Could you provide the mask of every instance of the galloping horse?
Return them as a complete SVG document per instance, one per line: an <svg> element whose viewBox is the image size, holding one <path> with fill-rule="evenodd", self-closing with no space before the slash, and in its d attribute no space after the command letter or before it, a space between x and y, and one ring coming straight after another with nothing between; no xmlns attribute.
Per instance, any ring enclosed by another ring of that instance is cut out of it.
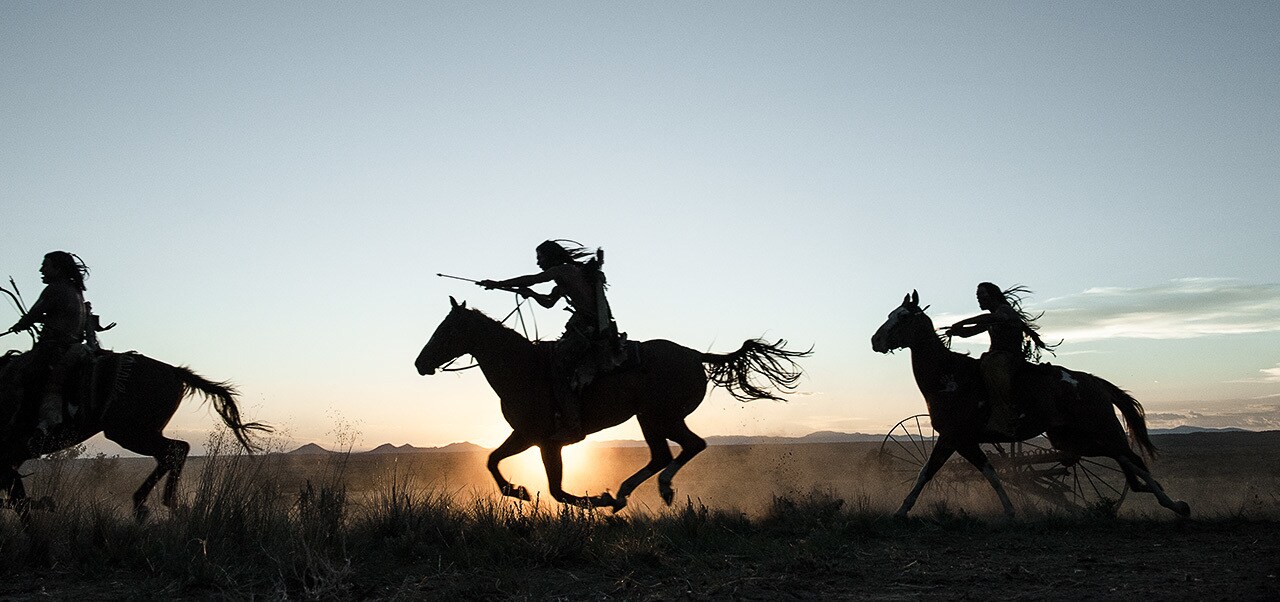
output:
<svg viewBox="0 0 1280 602"><path fill-rule="evenodd" d="M683 420L701 404L709 381L726 389L738 400L779 399L764 386L792 392L802 372L792 359L811 354L783 349L785 341L769 344L759 340L747 340L737 352L722 355L699 352L662 339L640 342L640 366L600 375L581 395L583 432L595 432L637 418L651 454L650 462L622 483L615 497L607 492L590 498L567 494L561 487L563 442L552 440L554 407L548 345L534 343L495 320L450 298L453 307L416 358L415 365L420 375L432 375L440 366L465 354L472 355L500 400L502 413L514 432L489 456L487 466L503 495L529 501L527 488L509 483L498 470L499 461L538 445L552 496L561 503L622 510L634 489L659 471L659 492L668 505L675 498L671 480L679 469L706 447L706 442L689 429ZM673 459L666 441L671 440L682 446L679 455ZM753 373L765 377L769 385L757 385L751 381Z"/></svg>
<svg viewBox="0 0 1280 602"><path fill-rule="evenodd" d="M990 410L978 359L949 350L932 323L919 304L919 296L913 290L872 337L872 349L883 354L901 348L910 348L914 376L927 406L937 438L931 455L895 516L906 517L923 488L953 453L958 453L981 471L995 490L1007 516L1014 516L1013 507L993 468L978 444L1011 441L986 430ZM1054 448L1078 456L1103 456L1115 459L1132 490L1152 493L1163 506L1184 517L1191 513L1187 503L1170 499L1154 479L1142 457L1132 449L1113 407L1120 410L1128 426L1130 438L1149 456L1156 450L1148 435L1143 408L1132 396L1104 379L1085 373L1045 364L1032 366L1015 377L1015 388L1039 407L1020 425L1014 440L1021 441L1045 434Z"/></svg>
<svg viewBox="0 0 1280 602"><path fill-rule="evenodd" d="M96 411L81 403L80 415L64 425L65 429L32 445L27 443L34 431L34 407L12 398L11 391L0 391L0 406L15 418L0 426L0 489L8 495L7 503L23 513L30 504L18 470L25 461L75 445L100 432L129 451L156 459L158 465L133 495L134 516L139 520L145 519L149 511L145 504L147 497L162 477L168 475L162 498L164 506L176 507L176 487L190 448L188 442L165 438L162 431L175 413L181 401L190 393L199 393L212 402L216 411L243 447L252 453L256 448L250 439L253 431L269 432L271 428L258 422L242 422L236 400L236 391L229 383L209 381L185 367L170 365L137 353L100 352L98 365L111 368L96 371L87 388L106 400ZM0 373L20 357L15 351L0 357Z"/></svg>

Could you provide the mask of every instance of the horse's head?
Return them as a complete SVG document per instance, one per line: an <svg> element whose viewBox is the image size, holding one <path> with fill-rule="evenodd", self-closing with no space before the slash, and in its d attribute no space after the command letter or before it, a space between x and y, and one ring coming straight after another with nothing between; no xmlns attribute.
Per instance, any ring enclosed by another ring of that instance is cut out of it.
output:
<svg viewBox="0 0 1280 602"><path fill-rule="evenodd" d="M420 375L431 375L441 366L467 353L464 347L464 338L463 328L472 311L467 309L465 301L460 303L450 296L452 306L451 310L432 335L415 360L415 365Z"/></svg>
<svg viewBox="0 0 1280 602"><path fill-rule="evenodd" d="M884 353L910 346L926 337L937 338L932 321L920 306L918 292L914 291L905 297L901 305L889 314L887 319L871 338L872 348L875 352Z"/></svg>

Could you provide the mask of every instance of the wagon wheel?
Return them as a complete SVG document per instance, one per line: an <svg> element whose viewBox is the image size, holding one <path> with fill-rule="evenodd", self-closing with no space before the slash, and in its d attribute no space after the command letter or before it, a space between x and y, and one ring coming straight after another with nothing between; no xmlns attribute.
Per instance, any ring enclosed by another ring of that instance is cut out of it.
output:
<svg viewBox="0 0 1280 602"><path fill-rule="evenodd" d="M927 461L933 449L936 436L928 414L920 414L903 419L892 428L882 441L879 453L881 468L889 475L905 483L913 482ZM932 483L940 485L954 485L963 480L971 480L978 473L970 474L964 470L967 466L958 455L949 460L933 479Z"/></svg>
<svg viewBox="0 0 1280 602"><path fill-rule="evenodd" d="M1081 458L1051 448L1043 438L1012 444L982 444L982 449L991 461L1002 481L1015 491L1038 498L1074 512L1108 506L1115 511L1126 497L1128 486L1122 471L1114 461L1106 458ZM936 436L927 413L904 418L892 428L881 443L880 458L884 470L906 482L913 481L932 451ZM953 457L937 474L934 482L952 483L981 481L981 474L957 457Z"/></svg>
<svg viewBox="0 0 1280 602"><path fill-rule="evenodd" d="M1072 511L1103 509L1108 512L1116 512L1130 490L1123 472L1113 459L1098 457L1083 457L1053 449L1044 438L1009 444L990 444L983 447L1001 479L1013 489L1049 502L1054 505Z"/></svg>

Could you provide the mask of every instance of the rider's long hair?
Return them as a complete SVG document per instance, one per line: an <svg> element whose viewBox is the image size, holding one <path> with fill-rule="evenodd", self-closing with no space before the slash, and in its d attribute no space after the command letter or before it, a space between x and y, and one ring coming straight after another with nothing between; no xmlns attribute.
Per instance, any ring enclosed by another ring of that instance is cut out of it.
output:
<svg viewBox="0 0 1280 602"><path fill-rule="evenodd" d="M977 286L984 290L990 298L998 301L1002 300L1016 312L1029 332L1023 331L1023 354L1026 359L1038 362L1041 356L1041 348L1052 352L1057 345L1048 345L1032 334L1039 331L1040 325L1035 322L1043 315L1044 311L1034 315L1026 311L1022 307L1023 296L1033 294L1031 290L1022 285L1016 285L1008 289L1003 290L993 283L983 282Z"/></svg>
<svg viewBox="0 0 1280 602"><path fill-rule="evenodd" d="M544 254L557 265L568 263L574 263L586 268L589 277L607 285L604 273L601 268L603 261L603 249L589 250L575 241L564 239L555 240L547 240L537 246L536 250Z"/></svg>
<svg viewBox="0 0 1280 602"><path fill-rule="evenodd" d="M44 255L45 259L49 261L81 291L86 291L84 282L90 273L89 269L77 255L64 251L53 251Z"/></svg>

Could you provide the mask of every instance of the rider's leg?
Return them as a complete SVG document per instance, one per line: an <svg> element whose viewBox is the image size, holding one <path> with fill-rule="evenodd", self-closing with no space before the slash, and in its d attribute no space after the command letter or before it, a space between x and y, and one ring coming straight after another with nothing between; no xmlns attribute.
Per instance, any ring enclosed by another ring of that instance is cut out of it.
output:
<svg viewBox="0 0 1280 602"><path fill-rule="evenodd" d="M1016 437L1018 414L1014 405L1012 376L1016 366L1016 359L1012 354L988 352L982 355L980 366L988 391L991 410L987 426L988 430L996 434L1011 438Z"/></svg>
<svg viewBox="0 0 1280 602"><path fill-rule="evenodd" d="M43 392L38 408L38 420L34 437L46 437L52 429L62 422L63 404L63 382L66 372L62 359L63 350L51 345L42 346L37 343L31 369L45 373Z"/></svg>
<svg viewBox="0 0 1280 602"><path fill-rule="evenodd" d="M579 374L579 367L586 353L590 351L590 342L569 328L557 343L555 358L555 371L553 386L555 407L553 440L568 443L577 442L584 438L581 420L581 387L585 386L586 379Z"/></svg>

